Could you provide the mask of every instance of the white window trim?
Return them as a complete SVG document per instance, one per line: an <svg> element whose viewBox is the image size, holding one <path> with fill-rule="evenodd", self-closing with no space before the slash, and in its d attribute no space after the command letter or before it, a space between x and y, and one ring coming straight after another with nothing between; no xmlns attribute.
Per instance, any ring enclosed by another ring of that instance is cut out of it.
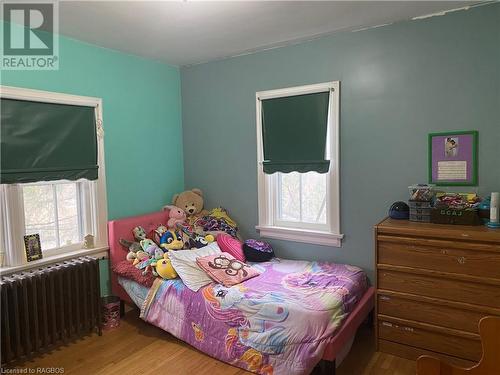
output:
<svg viewBox="0 0 500 375"><path fill-rule="evenodd" d="M26 262L24 255L24 249L23 236L12 232L9 222L0 227L0 251L6 253L7 248L13 249L9 255L14 266L5 266L0 269L2 273L21 270L66 259L70 256L74 257L89 254L95 254L97 250L101 252L108 249L107 215L107 201L103 130L102 99L100 98L82 96L0 85L0 97L10 99L93 107L95 108L98 152L98 178L90 193L97 198L91 200L95 206L91 208L95 215L93 219L95 226L94 249L83 249L81 245L64 246L58 249L52 249L45 255L48 257L34 262ZM5 203L12 204L19 206L18 200L20 196L16 184L12 185L4 185L5 191L1 193L2 203L2 210L7 210ZM11 209L11 221L24 222L23 211ZM12 227L19 227L19 225L12 225Z"/></svg>
<svg viewBox="0 0 500 375"><path fill-rule="evenodd" d="M106 246L91 248L93 249L79 249L72 251L67 251L62 254L49 256L43 258L38 260L16 266L8 266L0 268L0 276L5 276L14 273L44 266L71 259L82 256L89 256L91 255L98 258L108 257L109 247L107 244Z"/></svg>
<svg viewBox="0 0 500 375"><path fill-rule="evenodd" d="M256 227L262 237L272 238L328 246L341 247L342 240L344 235L340 233L340 174L339 125L339 113L340 81L334 81L325 83L257 92L256 99L257 160L258 198L259 223ZM263 145L262 141L261 100L281 97L316 93L330 91L329 108L329 127L328 131L329 143L327 154L330 159L330 172L328 173L327 190L331 193L326 195L329 212L327 219L327 231L302 228L280 227L273 222L274 212L274 193L271 183L274 175L268 175L263 172Z"/></svg>

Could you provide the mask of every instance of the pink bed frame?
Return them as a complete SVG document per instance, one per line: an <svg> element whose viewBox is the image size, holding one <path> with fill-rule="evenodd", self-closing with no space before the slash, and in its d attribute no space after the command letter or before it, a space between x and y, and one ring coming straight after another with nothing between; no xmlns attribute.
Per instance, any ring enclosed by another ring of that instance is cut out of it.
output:
<svg viewBox="0 0 500 375"><path fill-rule="evenodd" d="M144 227L147 233L155 228L158 224L167 222L168 216L168 211L160 211L138 216L130 217L111 221L108 223L110 256L111 264L114 264L125 259L126 251L118 240L122 238L132 241L133 238L131 230L136 226L140 226ZM365 293L354 309L349 315L342 325L331 338L329 343L324 352L323 359L334 362L338 354L344 347L354 336L358 328L367 317L374 307L374 301L375 289L371 286ZM112 273L111 278L112 290L114 294L127 303L134 304L124 289L118 284L116 275Z"/></svg>

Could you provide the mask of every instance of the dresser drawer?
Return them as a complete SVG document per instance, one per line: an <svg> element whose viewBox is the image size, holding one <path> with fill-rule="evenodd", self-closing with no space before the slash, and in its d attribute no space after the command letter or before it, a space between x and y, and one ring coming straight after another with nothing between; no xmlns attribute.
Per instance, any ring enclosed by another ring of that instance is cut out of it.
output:
<svg viewBox="0 0 500 375"><path fill-rule="evenodd" d="M379 314L392 316L398 318L407 319L440 326L469 332L478 334L478 328L479 320L483 317L491 314L452 307L418 300L414 300L393 295L389 295L379 294L377 302L378 304L377 310Z"/></svg>
<svg viewBox="0 0 500 375"><path fill-rule="evenodd" d="M406 325L402 325L384 321L379 321L379 338L390 341L423 349L433 351L474 361L478 361L481 357L482 351L481 343L479 339L473 339L452 335L445 334Z"/></svg>
<svg viewBox="0 0 500 375"><path fill-rule="evenodd" d="M447 355L448 354L439 353L394 342L380 339L378 342L378 350L381 352L388 353L399 357L408 359L414 361L416 361L420 356L425 355L432 356L440 359L447 363L460 367L471 367L476 364L476 362L463 359Z"/></svg>
<svg viewBox="0 0 500 375"><path fill-rule="evenodd" d="M404 239L400 242L396 242L390 241L378 241L378 263L393 265L399 265L432 270L436 270L445 272L500 279L500 252L471 250L455 248L453 246L454 243L449 241L433 241L437 246L429 246L420 244L416 241L406 240Z"/></svg>
<svg viewBox="0 0 500 375"><path fill-rule="evenodd" d="M448 300L499 308L500 306L500 286L446 278L420 274L415 274L383 269L378 269L377 280L379 289L384 289L392 291L408 293Z"/></svg>

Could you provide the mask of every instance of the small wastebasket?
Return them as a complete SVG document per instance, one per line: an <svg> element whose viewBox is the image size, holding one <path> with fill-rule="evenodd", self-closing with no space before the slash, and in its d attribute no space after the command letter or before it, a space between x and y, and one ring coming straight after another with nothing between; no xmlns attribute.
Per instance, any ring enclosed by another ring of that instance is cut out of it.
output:
<svg viewBox="0 0 500 375"><path fill-rule="evenodd" d="M102 329L107 330L112 329L118 327L120 324L120 301L119 297L115 296L107 296L102 298L103 320Z"/></svg>

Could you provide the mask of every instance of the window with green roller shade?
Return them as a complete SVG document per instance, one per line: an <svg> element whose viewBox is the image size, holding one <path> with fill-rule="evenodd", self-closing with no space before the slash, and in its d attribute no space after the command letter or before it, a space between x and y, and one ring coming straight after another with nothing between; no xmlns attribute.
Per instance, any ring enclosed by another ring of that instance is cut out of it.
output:
<svg viewBox="0 0 500 375"><path fill-rule="evenodd" d="M57 180L76 180L82 178L90 180L96 180L98 176L96 126L95 119L95 107L89 107L9 99L1 98L1 183L20 183Z"/></svg>
<svg viewBox="0 0 500 375"><path fill-rule="evenodd" d="M325 158L327 139L329 92L316 93L267 99L262 100L262 129L264 160L263 169L266 174L278 172L288 173L293 171L303 173L313 171L320 173L327 173L331 162Z"/></svg>

